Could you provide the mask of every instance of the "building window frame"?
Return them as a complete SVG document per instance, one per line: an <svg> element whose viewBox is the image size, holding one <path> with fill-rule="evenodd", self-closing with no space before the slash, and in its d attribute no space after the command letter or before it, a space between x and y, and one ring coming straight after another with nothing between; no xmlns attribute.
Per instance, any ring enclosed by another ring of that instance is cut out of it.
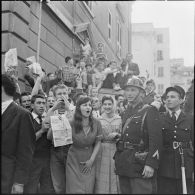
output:
<svg viewBox="0 0 195 195"><path fill-rule="evenodd" d="M160 61L164 59L163 56L163 50L157 50L157 61Z"/></svg>
<svg viewBox="0 0 195 195"><path fill-rule="evenodd" d="M159 43L163 43L163 34L157 34L157 41L158 45Z"/></svg>
<svg viewBox="0 0 195 195"><path fill-rule="evenodd" d="M164 67L160 66L162 67L158 67L158 77L164 77Z"/></svg>
<svg viewBox="0 0 195 195"><path fill-rule="evenodd" d="M110 10L108 8L108 40L111 41L112 37L112 15Z"/></svg>

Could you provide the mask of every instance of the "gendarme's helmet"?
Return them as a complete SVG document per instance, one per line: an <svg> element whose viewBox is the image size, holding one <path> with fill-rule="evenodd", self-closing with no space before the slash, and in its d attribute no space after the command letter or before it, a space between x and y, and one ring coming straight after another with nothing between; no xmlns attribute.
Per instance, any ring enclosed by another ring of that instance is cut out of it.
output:
<svg viewBox="0 0 195 195"><path fill-rule="evenodd" d="M142 80L135 76L133 76L133 77L129 79L124 87L124 91L126 87L131 86L136 87L143 90L145 93L145 89L144 89Z"/></svg>

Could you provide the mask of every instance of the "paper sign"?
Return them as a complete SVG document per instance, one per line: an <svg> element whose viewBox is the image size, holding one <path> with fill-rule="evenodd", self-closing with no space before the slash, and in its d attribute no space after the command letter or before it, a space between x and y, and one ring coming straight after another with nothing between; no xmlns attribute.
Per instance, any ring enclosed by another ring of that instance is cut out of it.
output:
<svg viewBox="0 0 195 195"><path fill-rule="evenodd" d="M12 67L16 67L18 66L17 55L17 49L15 48L11 49L9 49L8 52L5 53L5 61L4 65L6 73L9 69L12 69Z"/></svg>
<svg viewBox="0 0 195 195"><path fill-rule="evenodd" d="M66 115L58 115L56 116L51 116L51 126L53 137L54 147L62 146L66 145L71 144L73 143L72 138L72 130L70 124L68 120L65 116Z"/></svg>

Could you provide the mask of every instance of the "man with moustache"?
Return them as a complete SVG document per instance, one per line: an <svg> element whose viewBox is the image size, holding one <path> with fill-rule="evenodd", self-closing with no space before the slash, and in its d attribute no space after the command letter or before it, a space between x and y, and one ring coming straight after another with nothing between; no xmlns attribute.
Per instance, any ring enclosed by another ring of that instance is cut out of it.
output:
<svg viewBox="0 0 195 195"><path fill-rule="evenodd" d="M193 116L189 114L185 113L181 110L181 104L184 102L185 92L183 88L179 86L175 86L173 87L169 87L166 89L165 96L166 96L165 103L168 111L162 114L161 118L163 126L162 125L163 144L163 148L160 163L158 175L158 193L163 194L182 194L182 185L181 162L182 152L184 156L185 178L186 176L187 194L193 194L194 155L193 153L194 143L194 127Z"/></svg>
<svg viewBox="0 0 195 195"><path fill-rule="evenodd" d="M49 194L54 193L51 177L50 168L50 153L51 141L47 139L47 137L48 125L43 122L44 118L44 114L46 107L46 99L44 95L42 94L37 94L33 96L32 97L31 102L32 110L33 108L32 114L34 121L34 125L36 137L36 144L30 171L29 179L27 183L24 188L24 193L29 194L34 194L39 192L41 193L45 193Z"/></svg>
<svg viewBox="0 0 195 195"><path fill-rule="evenodd" d="M143 104L143 99L145 95L145 90L144 90L142 81L138 78L134 76L129 80L124 89L126 98L128 101L128 107L124 113L122 117L123 129L122 134L117 143L117 150L114 156L115 161L116 173L119 177L120 188L122 194L149 194L156 193L156 174L158 167L161 148L162 137L161 132L161 128L160 117L158 111L155 107Z"/></svg>

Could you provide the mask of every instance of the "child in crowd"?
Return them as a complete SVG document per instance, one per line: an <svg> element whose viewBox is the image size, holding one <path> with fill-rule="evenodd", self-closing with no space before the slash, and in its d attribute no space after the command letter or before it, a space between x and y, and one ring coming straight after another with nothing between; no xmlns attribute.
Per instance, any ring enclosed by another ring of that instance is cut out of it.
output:
<svg viewBox="0 0 195 195"><path fill-rule="evenodd" d="M103 80L104 80L106 76L104 70L105 66L104 68L104 63L100 61L96 64L95 70L94 68L95 74L93 74L92 79L93 83L93 87L97 87L98 89L99 90L102 86Z"/></svg>
<svg viewBox="0 0 195 195"><path fill-rule="evenodd" d="M92 81L92 77L95 72L94 71L92 68L92 64L87 64L85 65L87 76L87 80L88 90L88 94L89 94L92 88L93 82Z"/></svg>

